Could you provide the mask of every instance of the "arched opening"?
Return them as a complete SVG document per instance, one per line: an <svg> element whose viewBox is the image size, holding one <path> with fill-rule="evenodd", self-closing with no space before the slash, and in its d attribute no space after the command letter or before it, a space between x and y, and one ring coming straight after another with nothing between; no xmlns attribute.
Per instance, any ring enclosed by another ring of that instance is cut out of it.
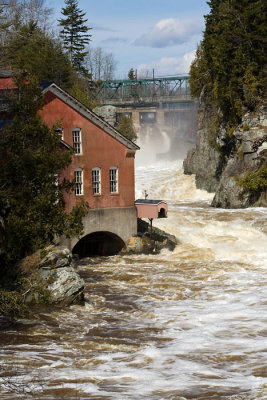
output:
<svg viewBox="0 0 267 400"><path fill-rule="evenodd" d="M158 214L158 218L166 218L167 217L166 212L167 211L163 208L161 208Z"/></svg>
<svg viewBox="0 0 267 400"><path fill-rule="evenodd" d="M94 232L83 237L74 247L72 251L73 254L78 254L81 259L88 256L108 256L118 254L120 250L124 247L124 243L122 239L116 235L112 233L108 232Z"/></svg>

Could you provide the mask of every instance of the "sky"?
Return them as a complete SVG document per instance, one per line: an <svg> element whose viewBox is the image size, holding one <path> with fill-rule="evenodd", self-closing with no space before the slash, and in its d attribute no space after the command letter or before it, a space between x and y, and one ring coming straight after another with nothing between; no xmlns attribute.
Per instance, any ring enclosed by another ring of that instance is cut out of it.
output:
<svg viewBox="0 0 267 400"><path fill-rule="evenodd" d="M93 29L89 32L92 34L90 46L94 48L101 47L106 53L112 53L116 61L116 69L115 74L117 79L127 78L128 72L131 68L138 71L138 76L145 75L148 70L151 76L153 68L155 77L188 73L190 65L194 57L197 44L201 41L204 28L204 16L210 12L205 0L78 0L79 8L86 12L87 25ZM60 17L61 10L64 5L64 0L50 0L49 6L53 7L55 20Z"/></svg>

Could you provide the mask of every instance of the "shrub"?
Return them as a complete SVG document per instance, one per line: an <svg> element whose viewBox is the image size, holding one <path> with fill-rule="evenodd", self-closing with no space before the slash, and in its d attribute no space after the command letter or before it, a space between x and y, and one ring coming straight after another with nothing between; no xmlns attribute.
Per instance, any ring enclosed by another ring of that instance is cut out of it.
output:
<svg viewBox="0 0 267 400"><path fill-rule="evenodd" d="M238 184L244 188L245 189L254 192L258 192L266 190L267 186L267 165L263 164L258 170L259 171L253 172L249 171L242 177L237 179Z"/></svg>

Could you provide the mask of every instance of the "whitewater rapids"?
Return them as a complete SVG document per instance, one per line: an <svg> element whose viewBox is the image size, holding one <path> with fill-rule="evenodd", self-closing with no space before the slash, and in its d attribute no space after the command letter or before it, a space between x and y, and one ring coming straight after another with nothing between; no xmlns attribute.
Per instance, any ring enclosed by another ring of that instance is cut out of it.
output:
<svg viewBox="0 0 267 400"><path fill-rule="evenodd" d="M0 396L4 400L27 399L158 400L267 400L266 303L266 252L267 246L266 229L267 211L262 208L239 210L222 210L209 207L213 195L195 188L194 177L182 175L181 163L162 162L145 167L138 167L136 171L136 198L143 198L145 188L151 199L167 200L169 204L168 218L154 221L154 225L176 236L180 243L172 253L166 250L157 255L138 255L88 258L80 261L78 268L86 283L86 306L73 306L67 309L40 312L35 320L23 320L0 332L2 378Z"/></svg>

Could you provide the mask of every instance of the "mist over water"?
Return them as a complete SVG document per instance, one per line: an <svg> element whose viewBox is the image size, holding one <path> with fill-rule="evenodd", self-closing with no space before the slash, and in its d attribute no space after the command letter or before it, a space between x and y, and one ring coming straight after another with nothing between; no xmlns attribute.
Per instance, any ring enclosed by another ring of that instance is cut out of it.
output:
<svg viewBox="0 0 267 400"><path fill-rule="evenodd" d="M211 209L210 204L213 194L196 189L193 176L184 176L182 169L182 159L160 158L156 155L170 152L170 140L162 133L161 140L147 139L147 151L140 151L141 158L136 169L136 198L142 198L146 188L150 199L167 199L169 206L168 219L153 220L154 225L176 236L180 243L173 252L164 249L160 254L88 258L81 260L77 266L86 283L85 295L86 301L85 306L78 306L39 313L36 320L21 321L0 332L1 355L0 364L6 378L0 378L0 397L4 400L27 399L161 400L265 400L267 396L266 308L267 212L262 208L238 210ZM150 159L148 151L153 148Z"/></svg>
<svg viewBox="0 0 267 400"><path fill-rule="evenodd" d="M174 111L170 111L165 113L167 116L166 121L142 124L137 129L137 133L138 139L137 143L140 147L140 150L136 154L136 166L149 166L154 163L160 161L173 161L185 159L188 150L192 148L195 144L196 140L197 108L195 104L189 109L184 112Z"/></svg>

